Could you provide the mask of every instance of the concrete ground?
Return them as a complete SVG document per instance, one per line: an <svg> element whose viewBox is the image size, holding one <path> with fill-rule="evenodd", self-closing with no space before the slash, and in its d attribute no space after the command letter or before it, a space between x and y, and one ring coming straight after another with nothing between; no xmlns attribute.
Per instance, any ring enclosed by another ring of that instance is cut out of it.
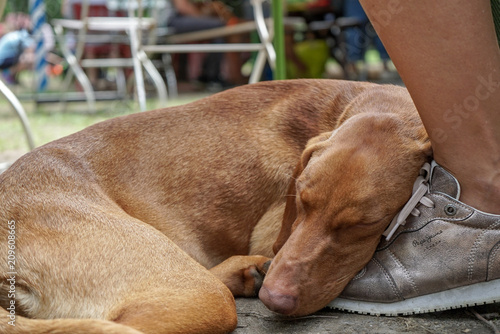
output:
<svg viewBox="0 0 500 334"><path fill-rule="evenodd" d="M240 298L236 301L239 320L237 329L232 333L237 334L318 334L322 333L355 334L369 333L374 334L408 333L417 334L453 334L458 333L485 334L500 333L497 328L500 328L500 304L494 304L464 309L460 309L434 313L409 316L389 317L362 315L343 312L329 309L325 309L307 317L291 318L278 315L270 311L257 299L246 299Z"/></svg>

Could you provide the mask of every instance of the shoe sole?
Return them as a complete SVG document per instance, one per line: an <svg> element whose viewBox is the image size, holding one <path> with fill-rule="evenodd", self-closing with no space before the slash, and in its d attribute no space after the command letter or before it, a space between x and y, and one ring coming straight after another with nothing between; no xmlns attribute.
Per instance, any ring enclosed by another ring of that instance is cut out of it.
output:
<svg viewBox="0 0 500 334"><path fill-rule="evenodd" d="M500 279L491 281L479 283L471 285L448 290L392 303L385 303L358 301L341 298L336 299L326 306L326 307L356 313L374 315L395 316L434 312L493 303L500 302Z"/></svg>

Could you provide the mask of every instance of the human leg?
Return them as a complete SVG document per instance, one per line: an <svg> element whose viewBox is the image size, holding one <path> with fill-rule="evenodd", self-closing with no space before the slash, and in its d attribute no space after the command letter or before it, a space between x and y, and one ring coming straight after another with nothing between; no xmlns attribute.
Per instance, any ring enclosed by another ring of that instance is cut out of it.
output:
<svg viewBox="0 0 500 334"><path fill-rule="evenodd" d="M365 54L368 41L366 31L366 26L368 23L368 19L365 13L358 0L348 0L344 2L344 10L343 15L347 17L352 17L357 19L362 22L360 27L347 28L345 32L346 36L347 57L348 61L353 63L364 59Z"/></svg>
<svg viewBox="0 0 500 334"><path fill-rule="evenodd" d="M435 160L457 177L462 187L461 201L487 212L500 214L500 130L500 56L498 45L491 14L490 2L486 0L471 1L463 0L451 0L436 2L428 0L421 0L380 2L375 0L361 0L362 4L410 92L432 141Z"/></svg>
<svg viewBox="0 0 500 334"><path fill-rule="evenodd" d="M199 17L180 15L172 19L169 25L174 29L176 33L185 33L217 28L225 26L225 23L220 19L213 17ZM224 55L220 53L208 53L204 58L202 66L202 71L201 80L207 82L218 81L220 76L221 68L221 63ZM224 43L223 38L219 38L213 41L216 43Z"/></svg>

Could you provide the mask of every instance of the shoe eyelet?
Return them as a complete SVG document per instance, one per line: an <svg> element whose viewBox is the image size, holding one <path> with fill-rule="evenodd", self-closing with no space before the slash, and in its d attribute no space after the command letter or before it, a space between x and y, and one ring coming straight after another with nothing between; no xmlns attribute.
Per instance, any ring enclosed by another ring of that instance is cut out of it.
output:
<svg viewBox="0 0 500 334"><path fill-rule="evenodd" d="M457 211L457 209L454 205L450 204L449 204L444 207L444 212L445 210L446 215L451 216L452 216L456 215Z"/></svg>

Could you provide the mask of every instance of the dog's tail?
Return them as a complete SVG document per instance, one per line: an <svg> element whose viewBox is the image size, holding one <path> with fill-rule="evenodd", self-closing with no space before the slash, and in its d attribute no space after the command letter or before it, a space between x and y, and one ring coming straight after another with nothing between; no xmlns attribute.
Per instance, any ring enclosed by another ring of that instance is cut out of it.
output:
<svg viewBox="0 0 500 334"><path fill-rule="evenodd" d="M95 319L30 319L17 315L13 312L0 307L0 334L105 334L143 334L143 333L128 326L122 325L111 321Z"/></svg>

